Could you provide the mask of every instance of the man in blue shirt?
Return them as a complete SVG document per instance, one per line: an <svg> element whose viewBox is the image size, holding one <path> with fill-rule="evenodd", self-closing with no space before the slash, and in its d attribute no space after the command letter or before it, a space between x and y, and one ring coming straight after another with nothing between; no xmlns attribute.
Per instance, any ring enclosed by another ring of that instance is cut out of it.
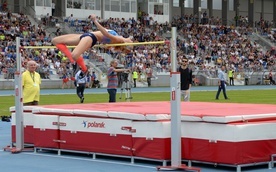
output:
<svg viewBox="0 0 276 172"><path fill-rule="evenodd" d="M226 79L225 74L225 66L222 66L221 69L218 74L219 81L218 82L218 87L219 85L218 90L216 96L216 100L220 99L219 98L219 97L221 90L223 90L223 94L225 99L229 99L226 94L226 88L225 86L226 82L225 84Z"/></svg>

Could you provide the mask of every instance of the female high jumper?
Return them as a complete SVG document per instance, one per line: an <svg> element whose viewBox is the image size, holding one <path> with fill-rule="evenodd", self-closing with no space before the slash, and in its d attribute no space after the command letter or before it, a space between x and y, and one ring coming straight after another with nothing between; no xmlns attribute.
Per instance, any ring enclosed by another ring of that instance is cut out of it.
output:
<svg viewBox="0 0 276 172"><path fill-rule="evenodd" d="M97 15L93 14L89 16L97 27L99 31L97 31L81 34L68 34L55 37L52 41L53 44L62 52L63 52L70 61L72 64L75 60L80 67L81 67L82 71L86 72L87 68L82 57L81 56L87 49L92 47L98 42L101 44L109 44L128 43L132 43L133 41L129 38L123 38L125 37L119 35L116 31L112 30L108 30L101 25L97 20ZM76 46L72 52L66 47L68 46ZM122 47L119 49L123 51ZM114 49L117 50L118 46Z"/></svg>

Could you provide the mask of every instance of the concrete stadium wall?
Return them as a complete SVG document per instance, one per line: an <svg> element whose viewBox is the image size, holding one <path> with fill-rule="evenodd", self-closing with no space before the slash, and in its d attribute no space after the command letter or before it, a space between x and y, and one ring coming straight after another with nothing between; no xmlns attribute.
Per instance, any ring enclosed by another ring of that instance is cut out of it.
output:
<svg viewBox="0 0 276 172"><path fill-rule="evenodd" d="M62 80L59 79L57 80L42 79L41 89L54 89L61 88L62 86ZM15 85L14 84L14 80L12 79L8 79L10 80L0 80L0 89L3 90L9 90L14 89ZM69 81L68 84L69 86L70 84L71 88L75 88L72 86L74 86L72 81Z"/></svg>
<svg viewBox="0 0 276 172"><path fill-rule="evenodd" d="M151 81L151 85L154 86L162 87L163 86L170 86L170 75L169 73L165 73L161 75L156 75L157 79L154 79Z"/></svg>
<svg viewBox="0 0 276 172"><path fill-rule="evenodd" d="M170 74L168 73L157 73L153 79L152 80L152 86L157 87L166 87L170 86ZM249 74L248 79L248 85L258 85L265 84L264 81L265 76L268 76L269 72L267 71L265 72L256 72ZM62 80L60 79L50 79L52 80L46 79L42 79L41 89L57 89L62 87ZM216 86L218 82L218 78L210 78L200 74L194 76L199 79L201 85L208 86ZM0 79L0 89L4 90L7 89L14 89L14 80L12 79L7 80L5 79ZM242 78L235 80L235 82L240 81L240 85L244 85L244 80L245 75L240 77ZM69 80L68 85L70 85L70 88L74 88L73 82ZM272 72L273 78L275 81L276 79L276 72ZM102 85L104 86L102 87L106 87L106 83Z"/></svg>
<svg viewBox="0 0 276 172"><path fill-rule="evenodd" d="M152 86L161 87L170 86L170 74L168 73L161 73L163 74L158 74L156 75L157 79L153 79L151 83L152 83ZM216 78L207 78L201 75L196 75L196 78L199 78L200 82L200 84L204 85L213 86L217 85L218 81L218 79Z"/></svg>

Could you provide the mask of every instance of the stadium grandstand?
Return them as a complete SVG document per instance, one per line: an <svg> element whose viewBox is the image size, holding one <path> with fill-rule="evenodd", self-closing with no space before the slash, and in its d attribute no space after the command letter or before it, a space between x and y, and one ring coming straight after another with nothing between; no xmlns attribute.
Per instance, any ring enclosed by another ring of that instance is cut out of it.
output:
<svg viewBox="0 0 276 172"><path fill-rule="evenodd" d="M227 71L234 70L235 85L255 85L268 84L268 77L270 70L276 80L276 0L229 0L225 1L215 0L100 0L1 0L0 25L0 89L12 89L14 76L16 69L16 46L15 37L21 37L21 46L52 46L51 39L58 35L70 33L83 33L93 31L97 29L88 17L92 12L100 18L100 23L107 28L115 30L122 36L132 36L136 42L156 41L170 39L172 26L177 26L177 56L178 60L185 56L189 59L189 64L194 76L194 85L217 85L217 72L221 65L226 65ZM170 47L166 45L145 45L143 46L135 46L131 52L127 54L109 51L99 47L87 50L83 55L90 68L90 73L95 72L102 85L106 85L106 73L110 61L115 58L119 60L121 64L130 69L138 71L139 75L137 87L147 87L145 69L148 64L153 70L152 86L169 86L168 79L171 65L170 60ZM72 79L77 68L76 64L72 64L58 49L52 48L47 49L21 49L22 66L25 67L27 61L34 60L39 64L38 72L43 80L41 88L61 88L63 76Z"/></svg>

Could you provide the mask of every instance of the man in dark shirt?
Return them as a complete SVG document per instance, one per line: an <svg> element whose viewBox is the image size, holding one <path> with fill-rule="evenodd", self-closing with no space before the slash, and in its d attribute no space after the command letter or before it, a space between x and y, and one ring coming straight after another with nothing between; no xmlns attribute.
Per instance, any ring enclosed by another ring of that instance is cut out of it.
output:
<svg viewBox="0 0 276 172"><path fill-rule="evenodd" d="M190 90L192 83L192 69L191 71L188 67L188 59L185 57L184 56L180 64L181 65L178 70L180 73L181 89L181 97L183 97L183 100L188 102L189 100L190 102Z"/></svg>

